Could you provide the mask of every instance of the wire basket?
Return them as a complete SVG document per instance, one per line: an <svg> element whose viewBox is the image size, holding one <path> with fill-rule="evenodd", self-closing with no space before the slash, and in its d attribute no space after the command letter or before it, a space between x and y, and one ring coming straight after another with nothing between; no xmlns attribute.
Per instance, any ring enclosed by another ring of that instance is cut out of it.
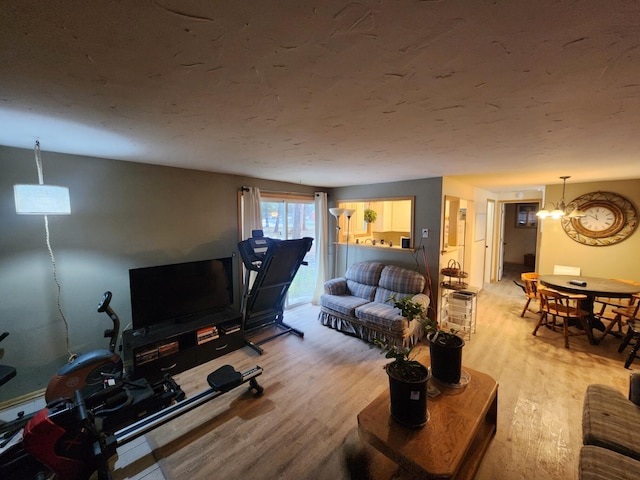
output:
<svg viewBox="0 0 640 480"><path fill-rule="evenodd" d="M441 274L449 278L441 282L441 286L445 288L457 290L467 288L469 285L461 280L468 277L468 273L463 271L461 267L460 263L452 259L448 261L447 267L441 268Z"/></svg>

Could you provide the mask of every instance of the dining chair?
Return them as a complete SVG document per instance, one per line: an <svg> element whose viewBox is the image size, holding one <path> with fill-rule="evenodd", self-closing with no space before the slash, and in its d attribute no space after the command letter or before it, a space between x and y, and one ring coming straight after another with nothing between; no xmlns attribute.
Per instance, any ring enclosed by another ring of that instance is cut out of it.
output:
<svg viewBox="0 0 640 480"><path fill-rule="evenodd" d="M554 265L553 274L556 275L566 275L581 276L581 267L570 266L558 265Z"/></svg>
<svg viewBox="0 0 640 480"><path fill-rule="evenodd" d="M628 330L621 344L618 349L618 353L622 353L633 340L631 349L624 364L625 368L629 368L634 359L639 357L638 352L640 349L640 319L636 318L629 318L627 322Z"/></svg>
<svg viewBox="0 0 640 480"><path fill-rule="evenodd" d="M521 279L523 283L523 288L525 295L527 299L521 314L520 316L523 318L527 310L531 311L533 313L538 314L540 310L539 309L535 311L529 308L531 300L538 302L539 298L537 290L537 286L539 274L535 272L526 272L521 274Z"/></svg>
<svg viewBox="0 0 640 480"><path fill-rule="evenodd" d="M626 308L633 305L634 301L633 297L621 298L615 298L603 296L598 296L594 298L594 316L602 320L610 321L615 321L615 317L617 314L610 310L615 309ZM638 282L632 280L620 279L611 279L621 282L633 285L640 285ZM596 313L595 308L596 304L600 304L600 309Z"/></svg>
<svg viewBox="0 0 640 480"><path fill-rule="evenodd" d="M611 306L615 305L615 302L605 305L599 314L595 314L596 317L609 322L606 326L602 336L599 341L602 341L607 334L610 333L614 326L617 326L618 336L622 336L622 319L631 319L636 317L640 308L640 294L633 294L630 298L624 299L610 299L614 301L618 301L618 306L614 306L610 312L603 313L607 306ZM596 297L596 301L600 301L600 297ZM620 300L624 300L624 302L620 302Z"/></svg>
<svg viewBox="0 0 640 480"><path fill-rule="evenodd" d="M565 348L569 348L569 337L572 336L586 334L589 327L586 319L589 315L589 312L580 308L580 302L587 299L586 295L576 294L567 295L558 291L542 286L538 286L538 292L540 304L540 314L538 322L532 334L536 336L539 328L544 325L553 331L558 331L561 327L564 337L564 344ZM575 331L569 330L570 324L573 321L579 322L583 330ZM562 325L558 325L556 321L557 316L562 319Z"/></svg>

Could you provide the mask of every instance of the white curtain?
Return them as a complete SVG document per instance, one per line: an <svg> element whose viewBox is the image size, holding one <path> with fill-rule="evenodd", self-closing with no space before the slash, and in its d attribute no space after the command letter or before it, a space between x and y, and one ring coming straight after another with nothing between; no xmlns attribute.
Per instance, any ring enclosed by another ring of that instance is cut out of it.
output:
<svg viewBox="0 0 640 480"><path fill-rule="evenodd" d="M324 284L327 279L328 271L328 223L327 194L324 192L315 192L315 212L316 216L315 229L315 240L317 271L315 290L312 299L312 304L319 305L320 297L324 292Z"/></svg>
<svg viewBox="0 0 640 480"><path fill-rule="evenodd" d="M242 241L251 237L252 230L262 229L261 205L260 190L256 187L242 187Z"/></svg>

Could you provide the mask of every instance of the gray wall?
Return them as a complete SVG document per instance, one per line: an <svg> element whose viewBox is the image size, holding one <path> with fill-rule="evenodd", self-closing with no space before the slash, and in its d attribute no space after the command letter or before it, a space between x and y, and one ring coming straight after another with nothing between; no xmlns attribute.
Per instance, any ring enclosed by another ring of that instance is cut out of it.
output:
<svg viewBox="0 0 640 480"><path fill-rule="evenodd" d="M235 252L238 240L237 193L242 185L256 186L264 190L310 193L320 189L314 187L151 165L51 153L44 150L42 154L45 183L69 186L72 209L71 216L49 216L50 237L57 264L57 272L62 288L62 307L69 323L71 350L76 354L107 346L102 332L111 325L107 316L96 312L96 306L106 289L114 293L112 305L126 327L130 320L130 304L128 274L130 268L229 256ZM17 183L38 183L33 150L0 147L0 331L9 331L10 335L0 346L6 352L0 362L16 366L19 375L0 389L0 402L46 387L48 380L58 367L67 361L64 326L56 308L56 287L52 277L52 265L46 248L43 216L16 215L12 187ZM241 292L237 287L235 298L238 306Z"/></svg>
<svg viewBox="0 0 640 480"><path fill-rule="evenodd" d="M415 196L413 245L417 247L424 246L424 251L427 263L430 267L428 272L433 284L434 306L437 306L437 284L439 277L440 235L442 216L442 177L434 178L359 186L343 187L334 189L329 201L332 206L336 206L338 201L344 200ZM374 248L349 244L348 259L349 264L361 261L375 260L416 270L426 274L422 248L415 253L394 249L387 249L383 247ZM347 250L342 244L338 249L338 274L344 274L346 263L345 255ZM332 242L335 238L335 218L330 215L330 237ZM430 230L429 238L421 239L421 231L424 227Z"/></svg>

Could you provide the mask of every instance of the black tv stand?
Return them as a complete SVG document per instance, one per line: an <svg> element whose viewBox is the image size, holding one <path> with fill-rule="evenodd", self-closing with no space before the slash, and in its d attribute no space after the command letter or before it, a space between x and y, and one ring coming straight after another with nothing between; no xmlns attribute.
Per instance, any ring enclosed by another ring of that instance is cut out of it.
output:
<svg viewBox="0 0 640 480"><path fill-rule="evenodd" d="M145 378L151 382L162 379L165 374L176 374L248 345L242 329L242 312L229 308L223 311L186 322L161 324L157 326L134 330L124 330L123 335L123 354L125 367L131 379Z"/></svg>

